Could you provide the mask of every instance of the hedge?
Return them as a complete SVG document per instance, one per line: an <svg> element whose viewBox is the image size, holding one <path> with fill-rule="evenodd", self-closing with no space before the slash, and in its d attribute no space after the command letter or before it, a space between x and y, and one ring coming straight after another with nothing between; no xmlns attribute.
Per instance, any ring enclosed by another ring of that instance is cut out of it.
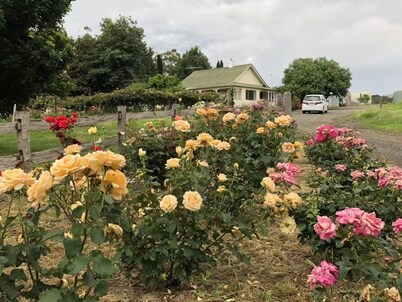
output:
<svg viewBox="0 0 402 302"><path fill-rule="evenodd" d="M176 93L165 92L152 89L138 88L127 88L114 91L110 93L100 93L89 96L82 96L72 97L62 100L54 96L44 95L39 96L31 100L30 105L31 109L44 109L48 107L54 107L56 101L58 106L77 111L86 111L92 106L98 107L105 112L111 112L115 111L117 106L121 105L126 106L132 111L142 111L145 109L155 109L155 105L159 105L171 107L172 104L176 103L187 107L191 106L200 101L209 102L216 102L220 98L218 94L213 92L199 93L191 91L183 91Z"/></svg>

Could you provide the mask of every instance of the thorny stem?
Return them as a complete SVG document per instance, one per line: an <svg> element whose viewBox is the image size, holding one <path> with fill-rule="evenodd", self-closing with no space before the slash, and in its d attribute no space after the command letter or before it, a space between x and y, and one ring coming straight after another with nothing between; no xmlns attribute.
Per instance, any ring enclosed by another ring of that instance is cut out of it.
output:
<svg viewBox="0 0 402 302"><path fill-rule="evenodd" d="M3 229L1 240L3 242L5 236L6 230L10 223L7 223L8 219L7 218L9 217L14 196L15 193L13 192L9 205L7 212L6 218L6 222Z"/></svg>

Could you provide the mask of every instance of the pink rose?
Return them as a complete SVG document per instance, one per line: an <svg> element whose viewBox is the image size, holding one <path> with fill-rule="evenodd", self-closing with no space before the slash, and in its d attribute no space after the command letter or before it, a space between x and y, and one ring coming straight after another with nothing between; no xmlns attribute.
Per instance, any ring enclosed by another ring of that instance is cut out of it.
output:
<svg viewBox="0 0 402 302"><path fill-rule="evenodd" d="M347 168L346 165L342 164L337 164L336 166L335 164L335 169L338 171L344 172L346 169Z"/></svg>
<svg viewBox="0 0 402 302"><path fill-rule="evenodd" d="M364 212L364 211L358 208L348 208L348 207L344 209L344 210L336 212L336 221L340 224L346 224L353 223L357 220L361 218L360 217Z"/></svg>
<svg viewBox="0 0 402 302"><path fill-rule="evenodd" d="M276 183L277 183L283 180L283 178L284 178L282 173L276 172L271 172L270 174L269 172L269 177Z"/></svg>
<svg viewBox="0 0 402 302"><path fill-rule="evenodd" d="M317 142L324 142L326 139L326 135L320 134L316 134L314 138L314 141Z"/></svg>
<svg viewBox="0 0 402 302"><path fill-rule="evenodd" d="M286 173L290 173L289 172L294 175L298 174L299 172L300 174L300 169L296 164L288 163L286 169Z"/></svg>
<svg viewBox="0 0 402 302"><path fill-rule="evenodd" d="M336 236L336 226L329 217L325 216L317 216L317 222L314 226L314 228L315 232L319 235L320 239L325 240L330 239Z"/></svg>
<svg viewBox="0 0 402 302"><path fill-rule="evenodd" d="M370 213L364 212L360 217L358 220L355 220L353 232L357 235L365 236L368 235L372 235L377 237L381 234L380 233L384 226L384 222L379 218L377 218L375 213Z"/></svg>
<svg viewBox="0 0 402 302"><path fill-rule="evenodd" d="M351 174L352 179L355 180L359 179L363 177L364 177L364 173L360 171L356 170L354 171L352 171Z"/></svg>
<svg viewBox="0 0 402 302"><path fill-rule="evenodd" d="M330 138L334 138L338 136L338 132L337 129L331 129L330 131L329 129L329 134Z"/></svg>
<svg viewBox="0 0 402 302"><path fill-rule="evenodd" d="M306 143L308 146L312 146L314 143L313 139L308 139L306 142Z"/></svg>
<svg viewBox="0 0 402 302"><path fill-rule="evenodd" d="M296 179L293 175L288 173L284 173L283 175L284 175L283 179L289 184L291 185L295 185L297 183Z"/></svg>
<svg viewBox="0 0 402 302"><path fill-rule="evenodd" d="M398 233L402 231L402 218L398 218L397 220L392 223L394 233Z"/></svg>
<svg viewBox="0 0 402 302"><path fill-rule="evenodd" d="M378 184L380 188L383 188L389 185L390 181L390 179L388 177L384 176L382 177L378 180Z"/></svg>
<svg viewBox="0 0 402 302"><path fill-rule="evenodd" d="M339 272L338 268L334 265L326 261L322 261L319 266L315 266L312 271L310 275L308 275L307 283L311 286L309 287L313 289L320 285L324 287L328 287L336 283L338 279Z"/></svg>

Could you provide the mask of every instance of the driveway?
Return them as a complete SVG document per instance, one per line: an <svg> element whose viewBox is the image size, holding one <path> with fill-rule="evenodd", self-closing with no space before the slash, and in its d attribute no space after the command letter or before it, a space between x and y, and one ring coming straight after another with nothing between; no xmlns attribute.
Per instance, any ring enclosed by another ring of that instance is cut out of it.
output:
<svg viewBox="0 0 402 302"><path fill-rule="evenodd" d="M368 129L354 120L352 115L357 112L372 107L372 108L376 105L372 105L369 107L342 107L334 109L330 109L327 114L303 114L300 110L292 112L292 116L298 124L298 129L301 134L305 134L314 133L317 127L323 124L331 124L337 127L341 127L345 126L361 132L361 136L367 140L368 145L375 148L374 154L379 160L384 160L392 165L397 165L402 167L402 135L398 134L381 132L376 130Z"/></svg>

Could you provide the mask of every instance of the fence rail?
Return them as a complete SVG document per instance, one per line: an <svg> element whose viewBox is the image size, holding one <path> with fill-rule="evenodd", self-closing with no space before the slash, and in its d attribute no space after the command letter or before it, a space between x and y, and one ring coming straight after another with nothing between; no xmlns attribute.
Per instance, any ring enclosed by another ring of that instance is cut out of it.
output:
<svg viewBox="0 0 402 302"><path fill-rule="evenodd" d="M26 112L22 112L25 118L24 123L19 117L19 112L17 112L15 123L0 124L0 134L11 133L17 133L18 149L18 154L9 155L0 157L0 170L4 170L14 168L17 162L21 164L22 167L29 168L31 164L38 164L48 162L56 159L62 152L63 148L53 148L42 151L31 153L30 148L29 135L30 131L49 130L49 124L43 121L37 121L29 122L29 117ZM92 126L102 122L113 121L117 121L117 132L115 137L104 140L103 144L105 147L120 144L125 136L121 134L125 131L126 121L134 119L148 119L168 117L176 114L175 106L172 110L162 111L153 111L133 113L126 113L126 106L118 106L118 113L84 118L79 118L76 124L78 126ZM193 113L194 109L184 109L179 114L187 115ZM92 142L83 143L83 146L89 148Z"/></svg>

